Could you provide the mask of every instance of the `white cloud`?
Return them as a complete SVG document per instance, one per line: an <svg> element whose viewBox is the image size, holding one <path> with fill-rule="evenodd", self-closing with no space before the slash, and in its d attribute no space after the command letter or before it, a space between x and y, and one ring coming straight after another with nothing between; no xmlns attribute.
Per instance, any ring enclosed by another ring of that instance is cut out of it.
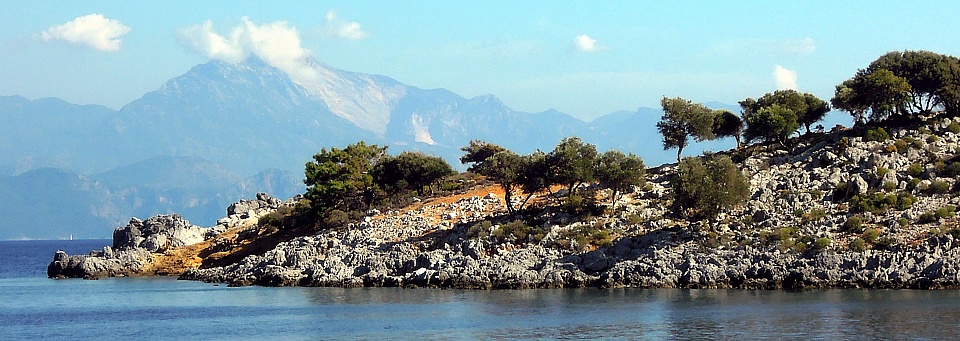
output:
<svg viewBox="0 0 960 341"><path fill-rule="evenodd" d="M797 77L796 72L785 68L779 65L775 65L773 74L776 85L778 90L797 90Z"/></svg>
<svg viewBox="0 0 960 341"><path fill-rule="evenodd" d="M129 32L131 28L114 19L109 19L100 14L91 14L79 17L61 25L51 27L40 34L43 41L62 40L77 44L85 45L101 51L107 51L111 52L120 50L121 41L120 37Z"/></svg>
<svg viewBox="0 0 960 341"><path fill-rule="evenodd" d="M311 67L307 60L311 52L302 47L299 32L295 27L291 27L284 21L258 25L243 16L242 24L233 28L228 36L221 35L215 31L210 21L183 29L180 33L181 39L187 46L209 58L221 60L232 63L238 63L251 56L255 56L290 75L293 80L301 84L308 84L317 78L316 70Z"/></svg>
<svg viewBox="0 0 960 341"><path fill-rule="evenodd" d="M331 10L326 13L324 24L320 27L320 32L326 36L340 38L350 40L359 40L367 38L371 35L369 33L363 30L360 23L349 21L339 18L335 11Z"/></svg>
<svg viewBox="0 0 960 341"><path fill-rule="evenodd" d="M596 40L592 38L585 34L581 34L574 38L574 48L579 51L584 52L592 52L596 51L599 47Z"/></svg>

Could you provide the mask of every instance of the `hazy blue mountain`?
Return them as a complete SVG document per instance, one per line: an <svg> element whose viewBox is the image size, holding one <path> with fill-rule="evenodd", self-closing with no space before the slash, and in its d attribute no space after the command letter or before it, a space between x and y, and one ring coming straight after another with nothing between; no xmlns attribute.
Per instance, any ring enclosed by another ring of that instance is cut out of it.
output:
<svg viewBox="0 0 960 341"><path fill-rule="evenodd" d="M662 150L661 138L655 126L663 112L649 108L617 112L586 122L555 110L533 113L513 111L492 94L467 99L446 89L420 89L387 77L340 70L315 62L309 63L310 73L294 77L255 58L236 64L213 61L196 66L116 111L102 106L79 106L56 99L29 100L18 96L0 97L0 207L0 238L77 236L108 237L113 225L125 222L131 215L143 218L159 213L180 213L196 224L209 225L222 215L227 204L263 191L284 199L303 191L303 165L322 148L339 147L361 140L390 147L392 154L411 149L442 156L458 169L459 148L478 138L519 152L550 151L563 137L578 136L602 150L614 148L639 154L651 166L675 161L675 152ZM734 146L732 140L693 144L683 155L697 155L704 149L720 150ZM708 102L711 107L737 110L736 106Z"/></svg>

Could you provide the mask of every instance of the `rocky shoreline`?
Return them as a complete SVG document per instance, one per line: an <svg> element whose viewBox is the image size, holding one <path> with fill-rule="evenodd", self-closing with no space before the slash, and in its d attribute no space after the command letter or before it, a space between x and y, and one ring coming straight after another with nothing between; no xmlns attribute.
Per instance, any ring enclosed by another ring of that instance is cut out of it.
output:
<svg viewBox="0 0 960 341"><path fill-rule="evenodd" d="M541 234L510 234L502 198L494 193L427 202L390 212L369 211L366 216L340 229L325 230L290 239L225 265L200 264L175 274L181 279L246 286L427 287L475 289L501 289L591 287L791 289L812 288L929 289L960 289L960 255L958 221L953 212L930 221L926 214L960 204L955 177L942 176L933 160L951 160L960 145L960 135L948 129L952 122L948 118L917 129L896 130L889 141L866 141L848 131L838 130L809 141L801 141L789 152L758 152L743 159L742 167L751 179L752 199L744 206L726 214L718 224L708 229L704 222L689 222L670 214L669 165L648 174L648 186L636 189L617 206L624 208L616 214L594 217L575 217L546 207L541 224L532 228ZM49 277L93 277L159 274L151 264L157 256L200 239L207 254L228 251L250 236L260 235L256 219L295 201L284 202L265 196L233 206L215 228L203 232L181 222L159 229L132 227L153 225L135 221L114 233L114 245L85 256L71 256L58 252L49 268ZM912 196L910 206L855 211L848 197L874 194ZM595 246L572 236L591 228L604 231L610 243ZM940 182L952 189L944 193L930 190ZM855 217L863 222L854 229L847 225ZM229 229L240 229L234 235L223 235ZM163 221L176 222L176 218L164 217Z"/></svg>

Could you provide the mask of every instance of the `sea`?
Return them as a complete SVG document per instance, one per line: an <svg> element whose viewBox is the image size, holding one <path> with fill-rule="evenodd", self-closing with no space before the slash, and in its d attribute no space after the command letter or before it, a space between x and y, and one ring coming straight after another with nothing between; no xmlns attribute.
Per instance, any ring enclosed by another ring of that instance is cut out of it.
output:
<svg viewBox="0 0 960 341"><path fill-rule="evenodd" d="M114 278L95 280L46 278L46 267L57 249L80 255L109 244L110 240L76 240L72 241L0 241L0 340L327 340L346 340L605 339L675 340L701 339L722 340L765 339L822 340L943 340L960 338L960 291L870 290L819 290L793 291L641 289L460 290L381 288L299 288L235 287L168 278Z"/></svg>

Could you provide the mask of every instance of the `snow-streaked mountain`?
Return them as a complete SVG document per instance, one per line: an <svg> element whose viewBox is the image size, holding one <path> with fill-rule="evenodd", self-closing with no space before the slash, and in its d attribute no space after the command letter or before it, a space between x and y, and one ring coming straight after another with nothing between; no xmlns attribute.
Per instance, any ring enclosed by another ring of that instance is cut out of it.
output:
<svg viewBox="0 0 960 341"><path fill-rule="evenodd" d="M460 148L475 138L495 143L520 153L551 150L563 137L578 136L602 150L613 148L638 154L651 166L675 160L674 152L663 152L655 124L663 113L658 109L619 112L587 122L554 110L532 113L514 111L492 94L467 99L446 89L421 89L387 77L340 70L312 61L305 73L294 77L256 58L237 63L214 61L198 65L116 111L102 106L79 106L56 99L29 100L18 96L0 97L0 206L8 207L4 215L19 215L0 221L0 229L12 229L11 222L21 231L48 231L35 235L5 234L1 238L26 236L36 238L61 236L38 227L75 221L79 224L108 225L123 221L131 214L143 217L158 213L178 212L200 224L219 217L228 202L263 191L282 197L302 190L303 165L323 148L342 147L358 141L389 146L391 153L414 149L443 157L459 169ZM47 195L56 191L43 183L67 187L69 209L57 211L61 199ZM732 141L693 145L684 155L732 146ZM59 212L77 217L49 217L48 212ZM107 238L113 226L97 226ZM40 170L51 167L61 170Z"/></svg>

